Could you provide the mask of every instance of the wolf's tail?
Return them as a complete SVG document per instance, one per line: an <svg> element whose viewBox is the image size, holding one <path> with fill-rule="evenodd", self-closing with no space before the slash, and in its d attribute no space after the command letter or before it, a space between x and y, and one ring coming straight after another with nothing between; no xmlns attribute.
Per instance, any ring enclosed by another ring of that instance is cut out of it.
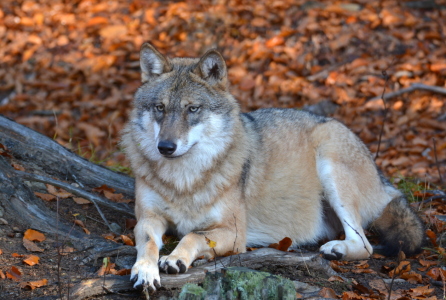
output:
<svg viewBox="0 0 446 300"><path fill-rule="evenodd" d="M394 198L392 200L385 208L382 215L373 223L373 227L378 231L384 248L382 252L388 256L396 256L401 249L406 255L416 254L420 252L425 239L424 227L422 222L415 212L410 207L406 199L402 195Z"/></svg>

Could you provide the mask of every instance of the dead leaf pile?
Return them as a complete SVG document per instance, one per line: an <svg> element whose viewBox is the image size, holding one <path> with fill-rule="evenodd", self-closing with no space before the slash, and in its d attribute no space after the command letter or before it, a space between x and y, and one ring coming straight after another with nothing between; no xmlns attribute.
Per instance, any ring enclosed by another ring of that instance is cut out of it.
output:
<svg viewBox="0 0 446 300"><path fill-rule="evenodd" d="M368 100L385 92L394 92L418 83L445 88L446 67L445 44L446 19L443 12L430 2L422 9L405 1L357 1L353 3L338 1L271 1L255 3L248 1L209 2L204 0L180 2L114 1L110 3L82 0L75 5L61 0L38 2L5 0L0 3L0 113L49 136L85 157L108 166L128 166L117 146L119 135L131 107L130 102L140 82L139 65L139 49L143 42L150 41L164 53L173 56L197 56L214 47L218 48L227 60L231 90L241 102L243 110L247 111L263 107L289 107L298 108L327 100L340 106L333 115L351 127L368 145L373 152L377 152L377 142L383 119L383 100ZM390 176L415 176L434 182L440 180L435 161L433 138L436 142L437 161L441 162L446 160L446 95L420 90L387 99L388 111L378 165Z"/></svg>

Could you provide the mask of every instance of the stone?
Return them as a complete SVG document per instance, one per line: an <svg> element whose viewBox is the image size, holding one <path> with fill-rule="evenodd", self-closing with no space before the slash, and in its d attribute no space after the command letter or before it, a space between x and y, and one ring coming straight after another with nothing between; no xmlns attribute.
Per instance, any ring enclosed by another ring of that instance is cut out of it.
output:
<svg viewBox="0 0 446 300"><path fill-rule="evenodd" d="M290 300L295 299L296 291L293 283L291 280L265 272L258 271L242 267L230 267L222 269L222 272L207 272L202 288L195 284L188 284L184 285L179 295L178 299L204 299L209 300L216 299L266 299L270 300L279 299Z"/></svg>

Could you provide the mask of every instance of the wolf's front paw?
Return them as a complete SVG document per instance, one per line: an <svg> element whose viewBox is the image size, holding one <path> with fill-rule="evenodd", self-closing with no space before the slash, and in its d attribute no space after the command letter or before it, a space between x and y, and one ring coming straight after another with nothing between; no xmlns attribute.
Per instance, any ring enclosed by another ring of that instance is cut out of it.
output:
<svg viewBox="0 0 446 300"><path fill-rule="evenodd" d="M186 273L187 269L186 259L176 256L171 255L169 256L164 256L159 259L158 263L159 269L169 274Z"/></svg>
<svg viewBox="0 0 446 300"><path fill-rule="evenodd" d="M155 291L156 289L161 287L160 283L160 279L158 267L154 264L146 261L137 261L132 268L130 280L134 285L133 287L136 289L142 289L145 285L151 291Z"/></svg>

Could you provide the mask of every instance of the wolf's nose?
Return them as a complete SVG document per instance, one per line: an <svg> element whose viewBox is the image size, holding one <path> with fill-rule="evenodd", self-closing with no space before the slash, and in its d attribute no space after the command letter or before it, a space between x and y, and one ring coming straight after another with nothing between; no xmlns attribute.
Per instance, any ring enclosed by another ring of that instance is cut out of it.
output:
<svg viewBox="0 0 446 300"><path fill-rule="evenodd" d="M174 143L170 141L160 141L158 145L158 149L161 154L164 155L170 155L174 153L176 149L177 145Z"/></svg>

